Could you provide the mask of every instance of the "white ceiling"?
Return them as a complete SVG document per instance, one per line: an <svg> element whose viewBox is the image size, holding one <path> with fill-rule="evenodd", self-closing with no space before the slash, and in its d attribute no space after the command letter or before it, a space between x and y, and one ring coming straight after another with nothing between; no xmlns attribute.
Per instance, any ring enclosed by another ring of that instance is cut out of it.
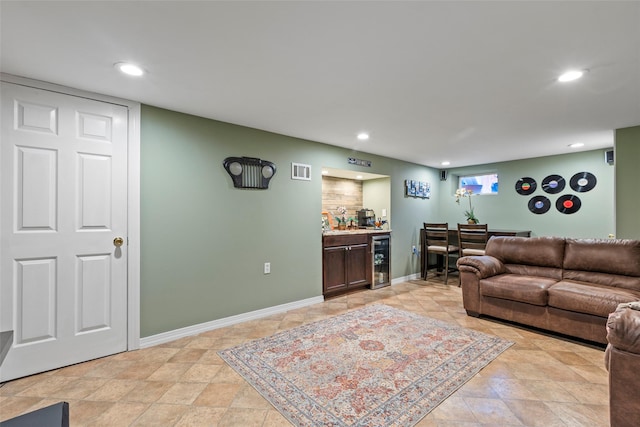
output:
<svg viewBox="0 0 640 427"><path fill-rule="evenodd" d="M171 1L109 2L7 1L0 2L1 36L1 71L246 126L441 168L441 162L448 159L453 167L565 153L573 142L584 142L583 150L613 147L613 129L640 125L640 2L588 1L545 2L425 1L350 2L342 1L255 2ZM134 78L119 74L112 65L123 60L138 62L148 71L144 78ZM585 78L565 85L554 79L568 68L590 69ZM355 134L364 130L372 134L368 142L357 141Z"/></svg>

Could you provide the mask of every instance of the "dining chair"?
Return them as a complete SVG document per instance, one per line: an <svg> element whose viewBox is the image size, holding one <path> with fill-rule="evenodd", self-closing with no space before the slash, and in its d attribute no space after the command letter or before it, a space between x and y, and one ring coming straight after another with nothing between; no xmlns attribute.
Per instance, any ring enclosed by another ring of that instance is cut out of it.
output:
<svg viewBox="0 0 640 427"><path fill-rule="evenodd" d="M477 256L485 254L485 249L488 238L488 228L487 224L475 224L457 223L458 233L458 242L460 250L460 256Z"/></svg>
<svg viewBox="0 0 640 427"><path fill-rule="evenodd" d="M444 283L447 284L448 278L448 273L456 269L449 269L449 257L452 255L459 254L459 247L454 245L449 244L449 236L448 223L423 223L426 244L425 246L426 252L424 255L424 275L423 279L427 281L429 266L429 254L435 254L437 258L442 256L444 259ZM437 269L435 274L438 274Z"/></svg>

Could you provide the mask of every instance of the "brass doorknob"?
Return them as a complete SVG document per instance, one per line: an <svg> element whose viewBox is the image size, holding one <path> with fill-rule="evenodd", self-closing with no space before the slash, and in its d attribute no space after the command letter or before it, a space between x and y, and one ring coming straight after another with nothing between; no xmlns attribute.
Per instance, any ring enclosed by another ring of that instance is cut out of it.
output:
<svg viewBox="0 0 640 427"><path fill-rule="evenodd" d="M121 247L124 243L124 239L121 237L115 237L113 241L114 246L119 247Z"/></svg>

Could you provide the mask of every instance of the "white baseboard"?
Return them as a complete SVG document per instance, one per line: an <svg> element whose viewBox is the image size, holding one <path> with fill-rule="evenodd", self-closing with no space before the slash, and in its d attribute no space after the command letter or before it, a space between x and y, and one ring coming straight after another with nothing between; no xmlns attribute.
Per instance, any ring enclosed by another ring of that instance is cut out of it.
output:
<svg viewBox="0 0 640 427"><path fill-rule="evenodd" d="M140 348L145 348L164 343L179 339L184 337L196 335L200 333L248 321L253 320L319 303L324 302L324 296L318 296L310 298L267 308L245 313L224 318L174 330L146 337L140 338Z"/></svg>
<svg viewBox="0 0 640 427"><path fill-rule="evenodd" d="M166 332L146 337L140 338L140 348L145 348L164 343L216 329L229 326L248 321L253 320L319 303L324 302L324 296L319 296L310 298L254 311L228 317ZM409 275L392 279L391 284L393 285L413 280L420 279L420 272Z"/></svg>
<svg viewBox="0 0 640 427"><path fill-rule="evenodd" d="M421 278L421 274L419 273L416 273L409 275L392 279L391 284L394 285L399 283L406 282L412 280L416 280Z"/></svg>

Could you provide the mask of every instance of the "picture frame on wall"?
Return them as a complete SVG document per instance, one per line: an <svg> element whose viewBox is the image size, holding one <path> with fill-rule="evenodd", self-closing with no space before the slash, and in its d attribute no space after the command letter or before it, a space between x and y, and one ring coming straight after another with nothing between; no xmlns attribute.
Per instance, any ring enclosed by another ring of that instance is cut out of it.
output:
<svg viewBox="0 0 640 427"><path fill-rule="evenodd" d="M430 183L426 182L414 180L405 180L405 194L410 197L426 198L430 198Z"/></svg>

